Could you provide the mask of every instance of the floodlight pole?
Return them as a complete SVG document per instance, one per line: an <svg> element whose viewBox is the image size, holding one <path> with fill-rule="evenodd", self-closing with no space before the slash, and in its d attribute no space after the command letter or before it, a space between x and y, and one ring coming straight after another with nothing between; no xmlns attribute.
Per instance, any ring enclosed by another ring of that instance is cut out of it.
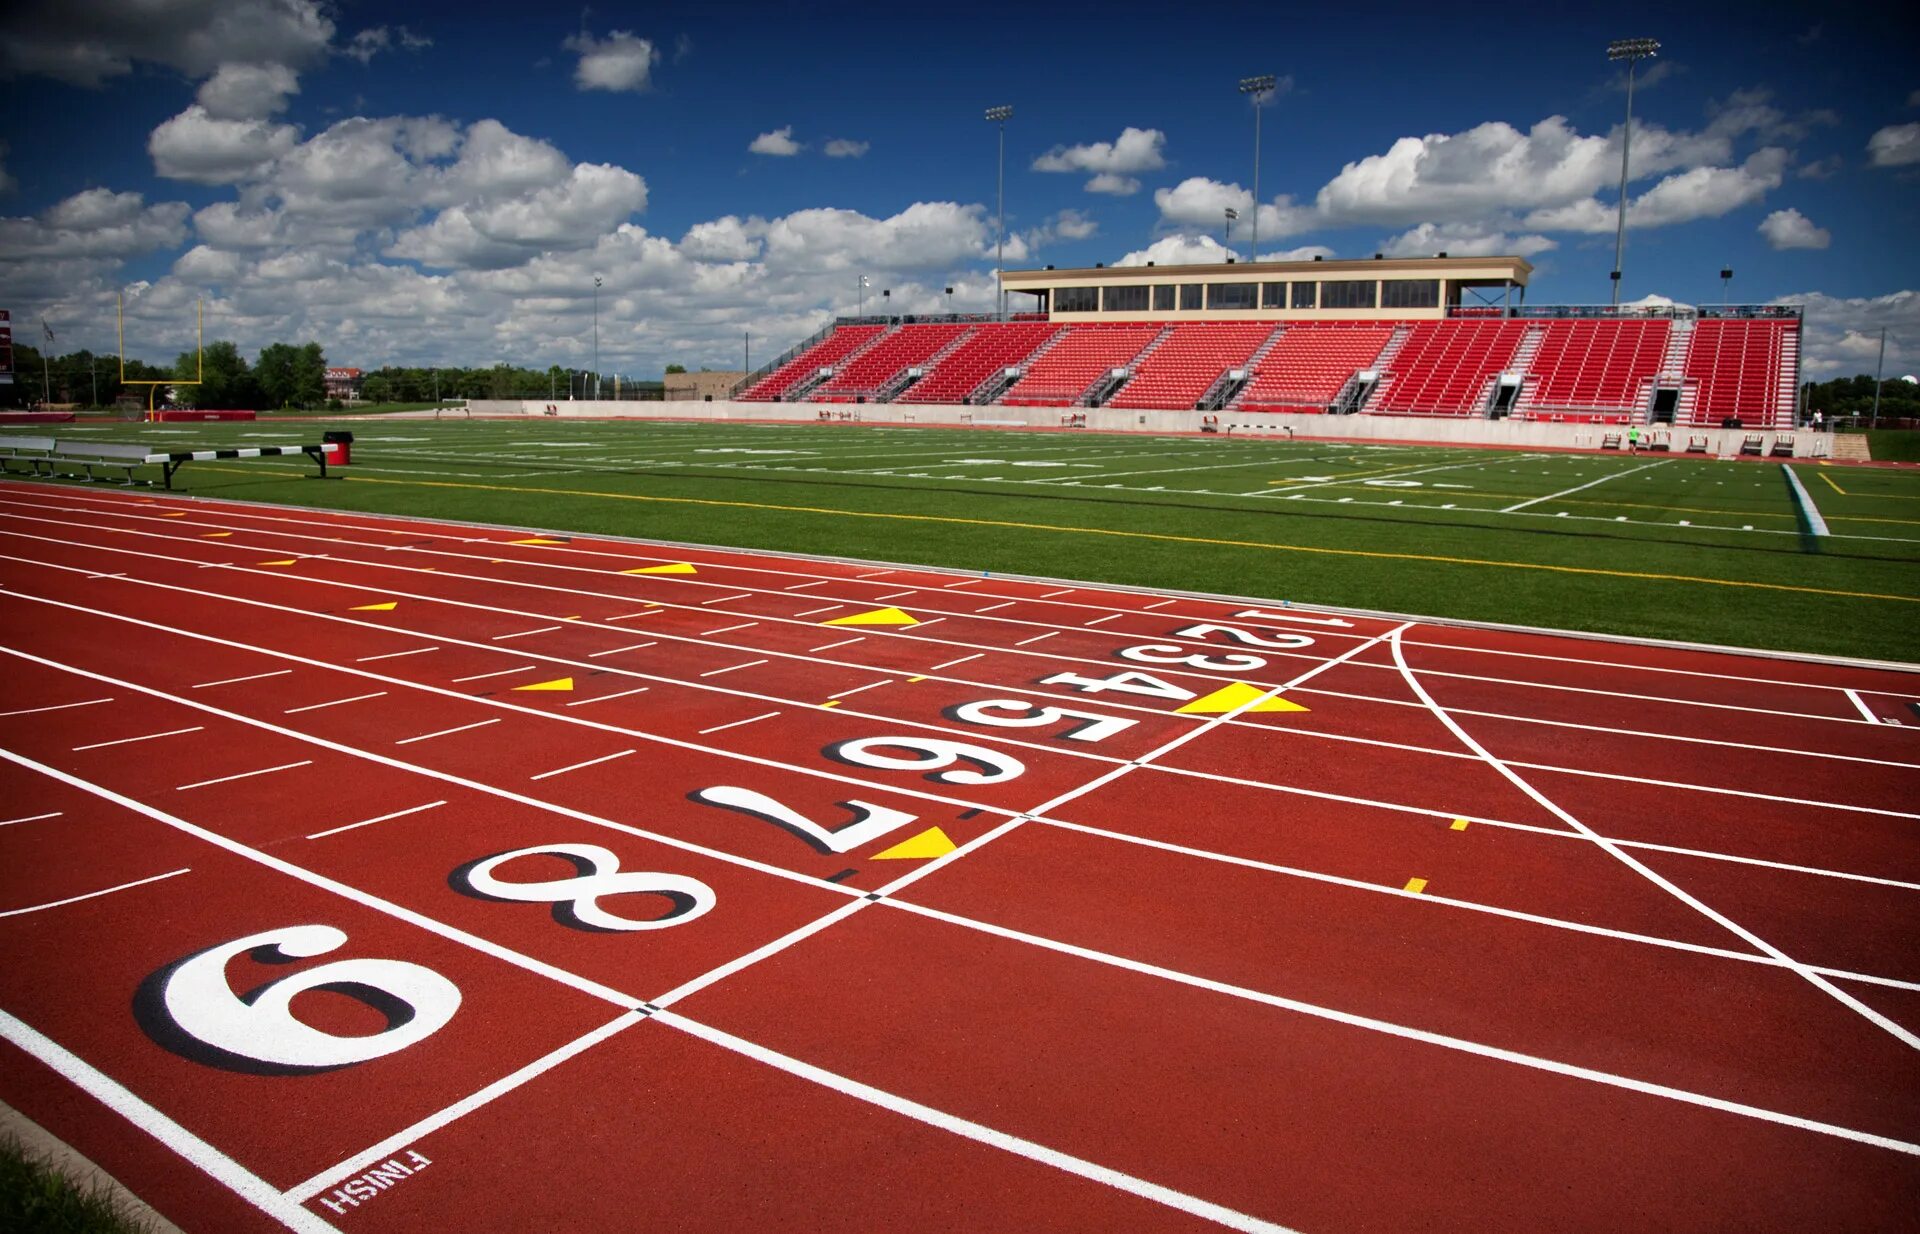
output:
<svg viewBox="0 0 1920 1234"><path fill-rule="evenodd" d="M996 247L996 320L1005 321L1007 316L1003 280L1004 254L1004 146L1005 122L1013 115L1013 109L1009 104L987 108L985 115L986 120L997 124L998 132Z"/></svg>
<svg viewBox="0 0 1920 1234"><path fill-rule="evenodd" d="M1879 352L1876 368L1874 399L1870 416L1870 427L1877 426L1877 419L1883 381L1886 329L1883 325L1880 332Z"/></svg>
<svg viewBox="0 0 1920 1234"><path fill-rule="evenodd" d="M1251 230L1250 262L1257 263L1258 235L1258 215L1260 207L1259 178L1259 168L1261 141L1261 126L1262 96L1275 89L1276 78L1270 74L1245 78L1241 80L1238 87L1240 92L1251 96L1256 120L1256 132L1254 152L1253 193L1253 216Z"/></svg>
<svg viewBox="0 0 1920 1234"><path fill-rule="evenodd" d="M1616 231L1616 253L1612 274L1612 304L1617 307L1620 301L1625 222L1626 218L1633 90L1638 59L1655 57L1660 47L1658 40L1644 38L1612 41L1608 47L1608 58L1613 61L1626 60L1629 65L1625 123L1622 136L1622 161Z"/></svg>
<svg viewBox="0 0 1920 1234"><path fill-rule="evenodd" d="M599 383L598 330L597 326L598 310L598 293L602 283L602 276L595 275L593 279L593 361L594 367L593 388L593 396L596 401L599 396Z"/></svg>

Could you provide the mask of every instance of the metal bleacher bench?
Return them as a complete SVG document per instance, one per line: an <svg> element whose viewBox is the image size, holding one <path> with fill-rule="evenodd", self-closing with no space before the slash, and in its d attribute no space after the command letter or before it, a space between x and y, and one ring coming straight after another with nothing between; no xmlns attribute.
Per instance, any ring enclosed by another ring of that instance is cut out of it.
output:
<svg viewBox="0 0 1920 1234"><path fill-rule="evenodd" d="M78 476L96 480L96 469L121 472L123 484L134 485L133 471L140 466L160 466L164 487L170 490L173 474L189 461L223 460L305 454L319 466L319 478L327 477L327 457L323 445L266 446L166 452L145 445L36 438L12 438L0 445L0 466L13 459L27 461L35 474ZM78 466L81 472L57 470L62 466Z"/></svg>

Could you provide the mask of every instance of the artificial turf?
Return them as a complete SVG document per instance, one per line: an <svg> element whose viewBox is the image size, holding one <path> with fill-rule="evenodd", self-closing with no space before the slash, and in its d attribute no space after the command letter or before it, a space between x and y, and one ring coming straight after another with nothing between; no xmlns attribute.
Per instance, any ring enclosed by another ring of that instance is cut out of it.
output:
<svg viewBox="0 0 1920 1234"><path fill-rule="evenodd" d="M355 419L355 461L342 484L305 479L312 468L271 462L190 463L175 480L180 490L214 496L887 560L1711 643L1920 661L1920 472L1792 464L1832 535L1814 536L1777 461L1377 446L1256 439L798 425ZM90 427L86 437L188 446L316 439L324 424Z"/></svg>

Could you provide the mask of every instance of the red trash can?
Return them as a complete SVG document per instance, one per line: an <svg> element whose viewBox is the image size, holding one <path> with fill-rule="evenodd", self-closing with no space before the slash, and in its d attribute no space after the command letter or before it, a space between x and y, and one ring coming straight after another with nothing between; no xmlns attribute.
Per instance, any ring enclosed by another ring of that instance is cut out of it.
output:
<svg viewBox="0 0 1920 1234"><path fill-rule="evenodd" d="M323 433L323 452L328 462L334 465L344 465L351 463L351 446L354 439L350 431L328 431Z"/></svg>

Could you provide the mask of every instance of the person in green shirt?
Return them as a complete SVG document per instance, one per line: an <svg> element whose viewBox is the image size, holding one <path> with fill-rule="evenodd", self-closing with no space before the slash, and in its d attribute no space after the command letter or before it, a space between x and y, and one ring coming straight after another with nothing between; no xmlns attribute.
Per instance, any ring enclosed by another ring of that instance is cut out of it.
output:
<svg viewBox="0 0 1920 1234"><path fill-rule="evenodd" d="M1629 452L1633 452L1637 451L1637 447L1640 436L1640 431L1637 425L1630 427L1627 434Z"/></svg>

